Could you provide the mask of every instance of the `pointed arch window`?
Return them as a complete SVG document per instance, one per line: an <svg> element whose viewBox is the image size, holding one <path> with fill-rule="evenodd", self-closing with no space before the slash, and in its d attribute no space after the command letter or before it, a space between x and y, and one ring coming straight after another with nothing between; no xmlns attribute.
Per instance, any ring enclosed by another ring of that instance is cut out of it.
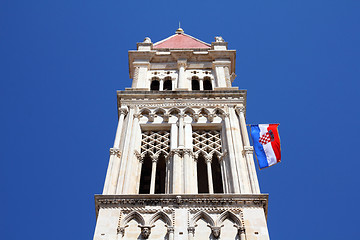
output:
<svg viewBox="0 0 360 240"><path fill-rule="evenodd" d="M165 187L166 177L166 159L169 153L170 147L170 131L142 131L141 152L141 160L142 164L141 171L139 191L140 194L149 194L159 193L157 194L165 193L166 185Z"/></svg>
<svg viewBox="0 0 360 240"><path fill-rule="evenodd" d="M194 130L193 133L193 149L194 155L197 160L198 188L198 193L223 193L223 181L220 162L219 159L223 157L221 139L221 134L220 130Z"/></svg>

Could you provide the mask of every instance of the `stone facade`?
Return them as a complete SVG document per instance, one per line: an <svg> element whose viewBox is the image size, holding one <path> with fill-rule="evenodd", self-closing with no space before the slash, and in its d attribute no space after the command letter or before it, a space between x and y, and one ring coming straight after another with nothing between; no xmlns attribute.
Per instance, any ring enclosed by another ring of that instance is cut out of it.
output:
<svg viewBox="0 0 360 240"><path fill-rule="evenodd" d="M147 38L141 43L137 43L137 51L129 51L129 66L130 76L133 80L131 88L117 92L119 120L114 145L110 150L110 159L102 195L95 195L97 219L94 240L147 239L219 239L264 240L269 239L266 221L268 195L260 193L253 157L253 149L250 145L245 121L246 101L246 91L231 86L235 75L235 50L227 50L227 43L220 37L216 37L216 41L211 44L205 43L184 33L182 29L178 29L175 35L154 44Z"/></svg>

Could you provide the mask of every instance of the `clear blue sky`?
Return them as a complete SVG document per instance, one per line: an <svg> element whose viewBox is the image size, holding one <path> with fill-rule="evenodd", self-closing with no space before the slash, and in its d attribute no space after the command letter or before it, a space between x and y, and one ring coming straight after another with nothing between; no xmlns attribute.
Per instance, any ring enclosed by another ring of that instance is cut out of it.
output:
<svg viewBox="0 0 360 240"><path fill-rule="evenodd" d="M0 225L1 239L16 239L92 239L95 223L94 194L101 193L108 161L109 149L112 145L117 122L116 91L132 85L128 73L127 51L136 48L136 44L148 36L155 42L172 35L180 22L185 32L207 42L213 41L215 36L221 35L237 53L235 85L248 90L247 123L264 123L279 122L282 145L282 163L258 172L262 192L270 194L268 223L271 239L354 239L358 236L359 162L358 154L360 109L359 105L360 69L360 0L329 0L175 1L64 0L58 1L1 0L0 5L0 142L0 160L1 206Z"/></svg>

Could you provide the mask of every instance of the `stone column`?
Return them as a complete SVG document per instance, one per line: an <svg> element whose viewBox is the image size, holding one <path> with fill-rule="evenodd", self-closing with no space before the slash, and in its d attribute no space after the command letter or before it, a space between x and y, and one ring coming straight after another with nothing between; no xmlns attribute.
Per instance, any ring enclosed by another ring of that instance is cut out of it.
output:
<svg viewBox="0 0 360 240"><path fill-rule="evenodd" d="M185 71L187 64L187 60L185 59L180 59L177 61L178 65L178 87L179 89L183 89L186 88L185 81L186 80Z"/></svg>
<svg viewBox="0 0 360 240"><path fill-rule="evenodd" d="M127 155L127 152L123 150L128 148L123 148L126 144L127 140L131 134L132 128L131 128L133 121L134 108L130 108L129 113L127 116L123 137L124 136L126 137L120 141L120 146L119 148L122 153L117 163L116 162L117 166L113 165L112 170L111 177L107 194L111 195L112 194L116 194L117 189L118 185L118 181L122 183L123 179L120 179L123 174L124 170L124 155Z"/></svg>
<svg viewBox="0 0 360 240"><path fill-rule="evenodd" d="M121 148L123 150L122 152L119 175L117 181L116 192L112 194L120 194L123 190L123 188L125 180L125 176L126 168L128 160L130 141L131 143L131 138L134 133L133 122L134 124L134 116L136 116L135 111L136 111L135 107L131 107L129 111L126 127L126 133L125 133Z"/></svg>
<svg viewBox="0 0 360 240"><path fill-rule="evenodd" d="M243 147L241 140L241 135L240 131L239 122L238 120L233 106L229 107L229 113L231 121L230 120L232 132L233 137L234 149L236 159L237 173L239 177L238 179L241 193L246 194L251 193L251 186L249 173L247 167L246 159L243 155L242 153Z"/></svg>
<svg viewBox="0 0 360 240"><path fill-rule="evenodd" d="M108 194L109 188L110 183L112 175L115 175L117 180L120 166L120 162L121 152L119 148L120 146L120 141L122 133L124 118L127 112L127 108L125 107L121 107L123 108L119 108L119 118L118 123L117 130L114 143L113 148L110 149L110 158L106 176L103 192L103 194Z"/></svg>
<svg viewBox="0 0 360 240"><path fill-rule="evenodd" d="M228 178L227 174L228 175L226 170L227 168L226 164L224 160L225 156L223 156L223 158L222 156L220 160L221 172L222 180L224 191L224 193L229 193L229 189Z"/></svg>
<svg viewBox="0 0 360 240"><path fill-rule="evenodd" d="M231 127L229 118L229 114L225 114L224 119L224 125L226 137L227 144L228 148L228 155L230 166L231 179L229 180L232 182L233 188L233 193L240 193L240 188L238 182L238 177L236 173L236 167L235 163L234 148L233 150L234 145L232 141Z"/></svg>
<svg viewBox="0 0 360 240"><path fill-rule="evenodd" d="M130 144L128 149L128 153L126 167L125 176L124 180L122 193L125 194L130 194L134 193L134 189L131 189L132 185L131 183L137 178L134 175L133 169L134 163L136 158L134 149L135 145L135 141L140 130L139 120L140 116L140 114L136 113L138 114L134 114L133 129L133 131L130 140Z"/></svg>
<svg viewBox="0 0 360 240"><path fill-rule="evenodd" d="M154 158L152 160L152 170L151 174L150 189L150 194L154 194L155 192L155 188L156 174L157 160L158 159Z"/></svg>
<svg viewBox="0 0 360 240"><path fill-rule="evenodd" d="M177 142L179 142L179 146L177 147L182 148L186 147L185 146L185 142L184 129L184 116L183 114L179 114L178 121L179 129L179 133L178 137L179 141Z"/></svg>
<svg viewBox="0 0 360 240"><path fill-rule="evenodd" d="M240 237L240 240L246 240L245 229L244 227L240 227L238 230L238 233Z"/></svg>
<svg viewBox="0 0 360 240"><path fill-rule="evenodd" d="M236 110L239 116L239 120L241 129L242 136L244 147L244 155L246 156L246 160L249 173L250 177L250 181L252 190L252 193L260 193L260 190L258 181L255 168L253 157L253 149L250 145L248 134L246 126L245 116L244 114L245 108L243 107L241 108L237 108Z"/></svg>
<svg viewBox="0 0 360 240"><path fill-rule="evenodd" d="M168 167L167 171L168 173L168 193L173 193L174 191L174 185L175 177L177 177L177 175L174 170L175 158L174 152L177 148L178 144L178 127L176 123L171 123L170 138L170 152L169 159L167 163Z"/></svg>
<svg viewBox="0 0 360 240"><path fill-rule="evenodd" d="M168 226L167 229L169 237L169 240L174 240L174 227L172 227Z"/></svg>
<svg viewBox="0 0 360 240"><path fill-rule="evenodd" d="M212 194L214 193L213 185L212 170L211 165L212 159L211 159L207 157L206 157L205 161L206 161L207 168L208 182L209 193Z"/></svg>
<svg viewBox="0 0 360 240"><path fill-rule="evenodd" d="M183 183L182 179L183 175L182 160L182 150L176 149L174 149L172 155L173 153L173 172L172 193L174 194L178 194L183 193Z"/></svg>
<svg viewBox="0 0 360 240"><path fill-rule="evenodd" d="M199 79L199 82L200 90L204 90L203 81L204 83L203 79Z"/></svg>
<svg viewBox="0 0 360 240"><path fill-rule="evenodd" d="M193 175L193 165L192 144L192 129L191 122L186 122L184 128L185 141L184 158L184 193L188 194L189 193L194 193L193 190L193 183L197 181L195 180L194 182Z"/></svg>
<svg viewBox="0 0 360 240"><path fill-rule="evenodd" d="M188 227L188 238L189 240L193 240L194 238L195 231L195 227Z"/></svg>
<svg viewBox="0 0 360 240"><path fill-rule="evenodd" d="M163 91L163 87L164 81L163 79L160 79L159 84L159 91Z"/></svg>

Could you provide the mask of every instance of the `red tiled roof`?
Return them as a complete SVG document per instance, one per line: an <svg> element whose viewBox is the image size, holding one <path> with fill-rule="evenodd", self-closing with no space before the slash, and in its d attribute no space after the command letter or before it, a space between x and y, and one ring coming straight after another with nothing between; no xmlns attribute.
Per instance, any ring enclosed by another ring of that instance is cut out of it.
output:
<svg viewBox="0 0 360 240"><path fill-rule="evenodd" d="M212 46L208 44L197 39L186 34L176 34L168 38L158 42L154 44L153 48L156 49L166 48L175 49L183 49L206 48L206 49L211 47Z"/></svg>

